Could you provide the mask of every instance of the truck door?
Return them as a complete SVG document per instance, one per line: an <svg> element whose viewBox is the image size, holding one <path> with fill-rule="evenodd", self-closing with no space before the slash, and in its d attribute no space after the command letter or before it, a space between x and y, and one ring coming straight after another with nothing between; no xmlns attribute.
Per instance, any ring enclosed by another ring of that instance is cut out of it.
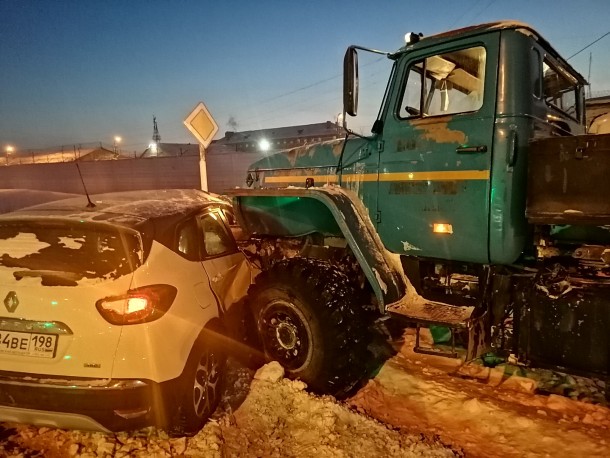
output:
<svg viewBox="0 0 610 458"><path fill-rule="evenodd" d="M386 246L392 251L408 255L484 263L489 262L488 236L489 230L490 175L495 106L497 63L499 34L488 34L446 44L428 47L403 56L396 73L383 130L383 149L380 154L378 207L380 214L379 233Z"/></svg>

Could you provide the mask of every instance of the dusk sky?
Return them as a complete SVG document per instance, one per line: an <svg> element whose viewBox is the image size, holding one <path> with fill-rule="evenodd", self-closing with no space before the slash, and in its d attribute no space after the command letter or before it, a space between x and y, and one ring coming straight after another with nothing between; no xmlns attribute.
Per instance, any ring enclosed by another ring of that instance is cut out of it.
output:
<svg viewBox="0 0 610 458"><path fill-rule="evenodd" d="M610 0L458 0L298 1L123 0L0 0L0 146L13 145L17 150L90 142L112 143L114 135L123 137L123 149L143 151L152 138L152 115L156 115L162 142L196 142L181 123L200 100L204 102L219 125L218 139L227 130L245 130L332 121L341 110L341 81L343 53L348 45L355 44L391 51L401 47L405 32L414 31L427 35L482 22L510 19L526 22L536 28L566 59L610 31ZM610 34L569 61L581 74L588 78L590 52L592 57L590 80L594 94L610 90Z"/></svg>

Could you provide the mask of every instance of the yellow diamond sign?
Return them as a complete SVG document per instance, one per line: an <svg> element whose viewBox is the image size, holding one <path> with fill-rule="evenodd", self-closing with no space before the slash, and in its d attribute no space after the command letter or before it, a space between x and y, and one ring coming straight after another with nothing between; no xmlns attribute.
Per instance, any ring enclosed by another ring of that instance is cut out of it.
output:
<svg viewBox="0 0 610 458"><path fill-rule="evenodd" d="M203 102L200 102L184 121L186 127L196 138L203 146L205 149L210 143L218 130L218 126L210 114Z"/></svg>

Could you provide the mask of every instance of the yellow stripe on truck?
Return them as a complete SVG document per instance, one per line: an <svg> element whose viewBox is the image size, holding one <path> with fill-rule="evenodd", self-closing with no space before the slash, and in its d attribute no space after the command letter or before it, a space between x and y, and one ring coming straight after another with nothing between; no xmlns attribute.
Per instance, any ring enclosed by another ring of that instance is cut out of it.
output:
<svg viewBox="0 0 610 458"><path fill-rule="evenodd" d="M266 184L267 183L304 183L306 178L311 177L318 181L329 183L334 183L338 181L337 175L299 175L301 176L293 175L285 175L283 176L266 176L264 180Z"/></svg>
<svg viewBox="0 0 610 458"><path fill-rule="evenodd" d="M359 181L385 181L452 181L475 180L489 180L490 176L489 170L461 170L459 171L438 171L416 172L404 172L382 173L378 175L376 173L356 174L346 174L342 175L342 181L348 182ZM332 175L289 175L267 176L264 179L266 184L304 183L305 179L310 177L319 182L330 183L338 183L338 175Z"/></svg>

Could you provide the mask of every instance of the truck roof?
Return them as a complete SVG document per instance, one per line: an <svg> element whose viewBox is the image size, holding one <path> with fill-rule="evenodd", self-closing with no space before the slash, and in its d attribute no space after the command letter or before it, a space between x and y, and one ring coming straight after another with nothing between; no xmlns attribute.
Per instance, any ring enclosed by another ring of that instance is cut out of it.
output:
<svg viewBox="0 0 610 458"><path fill-rule="evenodd" d="M585 84L587 83L586 79L579 73L554 49L552 45L537 32L533 27L526 23L514 20L505 20L474 25L422 37L418 42L405 45L391 56L395 56L412 50L437 44L443 42L452 40L458 37L463 38L491 32L499 30L515 30L528 36L532 37L544 47L547 52L563 64L580 83Z"/></svg>

